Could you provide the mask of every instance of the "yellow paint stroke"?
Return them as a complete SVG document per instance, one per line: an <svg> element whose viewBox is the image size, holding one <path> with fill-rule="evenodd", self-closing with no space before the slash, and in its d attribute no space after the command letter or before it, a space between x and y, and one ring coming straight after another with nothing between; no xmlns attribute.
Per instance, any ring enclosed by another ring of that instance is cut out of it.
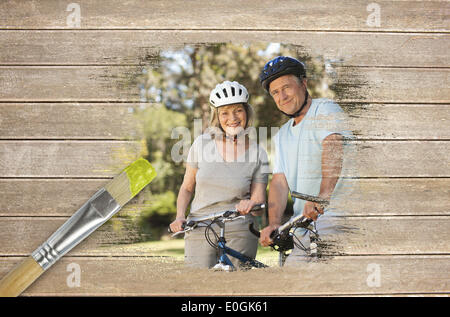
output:
<svg viewBox="0 0 450 317"><path fill-rule="evenodd" d="M156 177L156 172L154 168L146 159L140 158L133 163L124 170L128 177L130 186L130 190L133 197L138 193L148 184Z"/></svg>

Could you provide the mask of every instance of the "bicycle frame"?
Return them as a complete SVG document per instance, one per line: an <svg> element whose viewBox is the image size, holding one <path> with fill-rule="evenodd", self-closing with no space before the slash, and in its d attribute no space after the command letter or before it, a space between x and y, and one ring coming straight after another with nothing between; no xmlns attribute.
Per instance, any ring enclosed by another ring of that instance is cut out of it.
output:
<svg viewBox="0 0 450 317"><path fill-rule="evenodd" d="M239 216L236 210L230 210L212 214L210 215L192 218L185 226L189 227L172 235L174 236L180 233L184 233L194 229L200 223L206 221L211 221L207 228L214 224L218 225L220 229L220 236L218 236L217 245L219 252L219 259L217 264L212 269L229 271L236 270L236 268L230 260L229 256L234 257L242 263L244 267L262 268L268 266L239 252L226 246L225 231L225 223L244 217L243 216ZM265 204L261 204L254 207L252 211L256 211L265 208Z"/></svg>
<svg viewBox="0 0 450 317"><path fill-rule="evenodd" d="M245 266L250 266L256 268L263 268L268 266L239 252L226 246L225 231L225 227L224 223L217 223L221 229L220 238L219 236L218 245L220 253L218 263L214 267L214 269L219 270L223 270L228 271L237 269L235 267L227 255L229 255L237 259Z"/></svg>

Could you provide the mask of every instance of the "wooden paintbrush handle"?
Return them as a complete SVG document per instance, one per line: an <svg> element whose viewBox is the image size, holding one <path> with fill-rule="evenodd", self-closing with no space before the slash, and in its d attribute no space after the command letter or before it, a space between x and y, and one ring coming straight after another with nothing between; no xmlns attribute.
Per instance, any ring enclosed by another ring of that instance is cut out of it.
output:
<svg viewBox="0 0 450 317"><path fill-rule="evenodd" d="M0 282L0 297L14 297L19 295L41 275L44 271L40 265L30 256L24 261L18 265L11 271L5 276L4 276Z"/></svg>

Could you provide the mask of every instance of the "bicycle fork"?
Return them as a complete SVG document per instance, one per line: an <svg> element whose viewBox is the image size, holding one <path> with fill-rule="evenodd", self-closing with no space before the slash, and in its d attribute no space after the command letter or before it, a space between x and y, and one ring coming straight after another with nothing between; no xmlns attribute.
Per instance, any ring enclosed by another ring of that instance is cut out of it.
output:
<svg viewBox="0 0 450 317"><path fill-rule="evenodd" d="M217 264L212 268L216 270L232 271L237 270L233 264L227 255L227 254L237 259L245 265L246 265L258 268L268 267L266 265L258 261L236 251L226 246L226 241L224 236L225 232L223 224L219 225L221 229L220 234L218 241L219 253L219 260Z"/></svg>
<svg viewBox="0 0 450 317"><path fill-rule="evenodd" d="M226 254L226 248L228 248L224 245L226 244L225 238L221 237L220 237L218 241L219 253L219 260L217 264L213 267L213 269L218 270L230 271L234 271L236 269L235 268L231 261Z"/></svg>
<svg viewBox="0 0 450 317"><path fill-rule="evenodd" d="M217 264L213 267L214 270L218 270L231 271L235 270L235 268L231 261L226 254L226 250L225 229L225 225L219 223L220 231L220 235L218 240L219 256L219 260Z"/></svg>

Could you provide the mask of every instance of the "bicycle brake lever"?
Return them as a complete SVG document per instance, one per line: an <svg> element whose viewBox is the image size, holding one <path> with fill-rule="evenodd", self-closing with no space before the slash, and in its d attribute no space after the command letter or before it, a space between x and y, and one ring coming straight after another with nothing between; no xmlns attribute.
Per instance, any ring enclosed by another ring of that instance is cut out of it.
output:
<svg viewBox="0 0 450 317"><path fill-rule="evenodd" d="M227 218L223 219L223 222L227 222L234 221L238 219L244 218L245 220L245 216L243 215L239 216L238 216L231 218Z"/></svg>
<svg viewBox="0 0 450 317"><path fill-rule="evenodd" d="M171 237L174 237L180 234L188 232L193 230L195 227L188 227L188 228L181 231L179 231L173 234Z"/></svg>
<svg viewBox="0 0 450 317"><path fill-rule="evenodd" d="M311 231L312 232L317 235L318 235L318 233L314 225L312 225L313 221L312 219L308 218L304 218L296 222L295 226L298 228L304 228ZM320 215L319 213L318 218Z"/></svg>
<svg viewBox="0 0 450 317"><path fill-rule="evenodd" d="M266 206L263 202L263 204L258 204L254 206L253 207L251 210L252 211L259 211L266 208Z"/></svg>
<svg viewBox="0 0 450 317"><path fill-rule="evenodd" d="M171 237L174 237L180 234L188 232L192 230L197 226L194 222L191 221L187 222L186 224L186 222L182 224L183 231L179 231L173 234ZM170 226L169 228L169 232L173 232L170 230ZM187 230L186 228L187 226Z"/></svg>
<svg viewBox="0 0 450 317"><path fill-rule="evenodd" d="M226 212L223 214L224 219L225 218L230 217L231 215L239 213L235 210L230 210Z"/></svg>

